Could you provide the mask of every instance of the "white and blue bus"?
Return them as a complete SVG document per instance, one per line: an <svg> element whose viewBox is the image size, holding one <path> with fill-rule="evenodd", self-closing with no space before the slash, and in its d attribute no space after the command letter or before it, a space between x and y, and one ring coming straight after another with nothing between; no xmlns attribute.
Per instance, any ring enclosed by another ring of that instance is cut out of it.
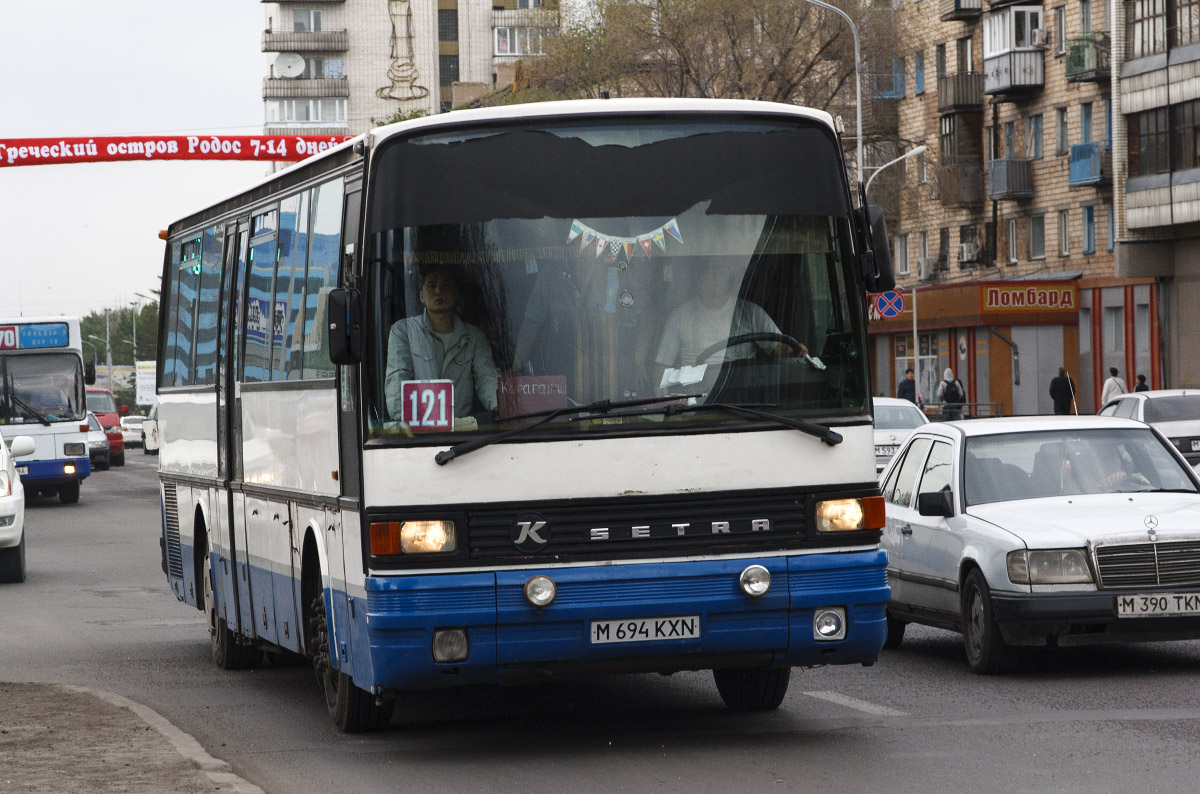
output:
<svg viewBox="0 0 1200 794"><path fill-rule="evenodd" d="M0 319L0 433L7 442L18 435L32 437L37 447L32 455L21 459L17 470L27 493L34 495L57 495L62 503L73 504L79 501L81 483L91 472L87 437L88 431L85 386L94 382L94 366L83 362L80 326L78 317L25 317Z"/></svg>
<svg viewBox="0 0 1200 794"><path fill-rule="evenodd" d="M313 659L333 721L346 732L383 728L405 690L585 673L712 670L721 697L733 709L770 709L783 700L792 667L874 663L885 638L889 591L879 537L884 514L875 479L864 295L892 283L881 213L855 199L832 118L822 112L760 101L613 100L554 103L449 113L385 127L302 162L170 226L164 267L158 370L164 570L176 597L208 614L214 661L225 668L252 666L264 650L297 652Z"/></svg>

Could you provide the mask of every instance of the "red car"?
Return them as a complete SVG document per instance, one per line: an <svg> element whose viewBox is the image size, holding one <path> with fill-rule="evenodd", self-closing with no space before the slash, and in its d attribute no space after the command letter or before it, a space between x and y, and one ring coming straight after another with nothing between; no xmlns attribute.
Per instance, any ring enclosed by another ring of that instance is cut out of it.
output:
<svg viewBox="0 0 1200 794"><path fill-rule="evenodd" d="M114 466L123 466L125 462L123 433L120 424L120 416L129 412L128 406L117 406L114 396L110 390L89 386L86 390L86 398L87 408L95 414L100 422L110 443L110 464Z"/></svg>

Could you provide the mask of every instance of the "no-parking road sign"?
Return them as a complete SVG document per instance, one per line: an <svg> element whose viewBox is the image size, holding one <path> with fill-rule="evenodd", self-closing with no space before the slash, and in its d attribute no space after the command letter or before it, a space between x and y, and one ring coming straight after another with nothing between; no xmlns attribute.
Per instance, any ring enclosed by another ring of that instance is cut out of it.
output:
<svg viewBox="0 0 1200 794"><path fill-rule="evenodd" d="M904 299L902 293L895 291L887 291L878 295L876 299L876 309L880 316L884 318L894 318L900 315L904 309Z"/></svg>

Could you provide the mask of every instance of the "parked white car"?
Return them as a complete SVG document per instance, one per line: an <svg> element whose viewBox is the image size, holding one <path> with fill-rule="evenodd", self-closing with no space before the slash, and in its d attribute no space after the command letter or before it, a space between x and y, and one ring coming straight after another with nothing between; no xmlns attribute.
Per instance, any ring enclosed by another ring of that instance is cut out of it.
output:
<svg viewBox="0 0 1200 794"><path fill-rule="evenodd" d="M1130 418L1145 422L1158 428L1185 457L1193 465L1200 464L1200 390L1154 390L1124 394L1112 399L1101 408L1099 415Z"/></svg>
<svg viewBox="0 0 1200 794"><path fill-rule="evenodd" d="M906 399L879 397L874 397L873 401L874 437L876 464L876 473L880 473L914 429L930 422L925 414L917 405Z"/></svg>
<svg viewBox="0 0 1200 794"><path fill-rule="evenodd" d="M887 647L899 647L907 621L961 631L970 669L984 673L1003 671L1017 662L1016 647L1200 638L1200 478L1158 430L1136 421L1102 417L1016 417L930 424L914 432L884 473L881 488L886 504L886 524L880 545L887 551L890 592Z"/></svg>
<svg viewBox="0 0 1200 794"><path fill-rule="evenodd" d="M23 582L26 577L24 520L24 490L13 459L33 454L35 450L35 442L30 436L15 436L9 444L0 441L0 583L12 583Z"/></svg>
<svg viewBox="0 0 1200 794"><path fill-rule="evenodd" d="M150 410L148 415L142 423L141 428L142 445L144 454L149 454L158 455L161 444L158 415L158 406L156 402Z"/></svg>
<svg viewBox="0 0 1200 794"><path fill-rule="evenodd" d="M125 448L134 447L142 446L142 425L145 419L143 416L125 416L120 419L120 424Z"/></svg>

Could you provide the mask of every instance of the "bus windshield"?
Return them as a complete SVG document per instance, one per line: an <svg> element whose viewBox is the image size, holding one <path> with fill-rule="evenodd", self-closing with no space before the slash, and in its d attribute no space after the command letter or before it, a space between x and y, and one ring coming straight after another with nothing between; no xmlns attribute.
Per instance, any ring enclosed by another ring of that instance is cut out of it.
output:
<svg viewBox="0 0 1200 794"><path fill-rule="evenodd" d="M61 421L79 421L85 417L84 398L84 380L79 356L68 353L42 353L0 357L0 424L18 424L30 422Z"/></svg>
<svg viewBox="0 0 1200 794"><path fill-rule="evenodd" d="M362 292L368 296L367 398L372 438L419 438L451 432L493 431L511 417L609 403L637 403L618 410L568 412L535 432L647 433L764 426L761 416L719 409L716 404L749 406L783 416L824 421L867 414L868 386L861 340L864 318L851 271L850 213L840 151L831 130L805 119L691 121L685 117L478 127L385 141L379 147L370 184Z"/></svg>

